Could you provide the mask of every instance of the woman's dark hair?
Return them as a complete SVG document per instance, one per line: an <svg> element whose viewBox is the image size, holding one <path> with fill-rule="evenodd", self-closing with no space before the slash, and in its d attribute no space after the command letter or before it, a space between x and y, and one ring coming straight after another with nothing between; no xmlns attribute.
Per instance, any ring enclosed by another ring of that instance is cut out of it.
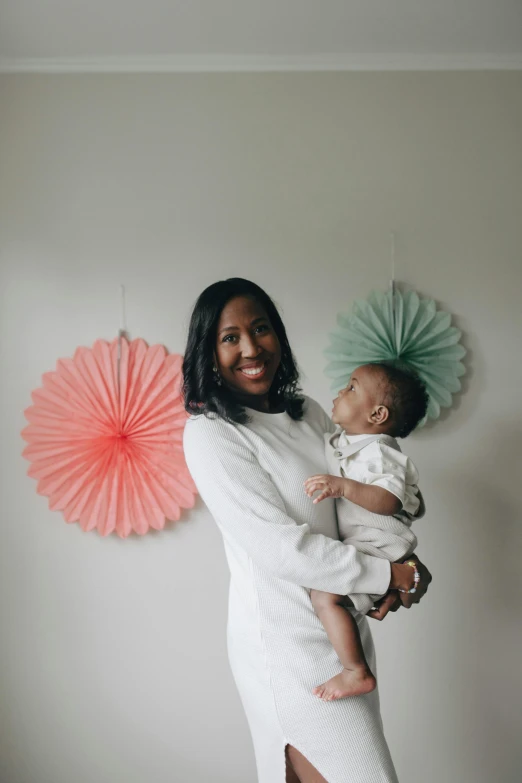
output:
<svg viewBox="0 0 522 783"><path fill-rule="evenodd" d="M248 297L253 299L265 310L280 344L281 350L281 360L269 393L269 401L272 407L283 407L293 420L302 419L304 398L300 394L298 369L289 344L284 325L274 303L267 293L253 282L240 278L231 278L212 284L203 291L196 302L191 318L183 365L183 391L185 410L194 415L213 413L231 422L246 423L249 419L244 407L235 398L233 393L223 385L217 384L213 370L214 355L218 322L223 308L234 297Z"/></svg>
<svg viewBox="0 0 522 783"><path fill-rule="evenodd" d="M384 363L372 363L381 369L386 378L385 396L384 403L389 409L393 426L389 433L394 437L406 438L426 415L429 399L425 384L417 374L409 368L398 364L383 362Z"/></svg>

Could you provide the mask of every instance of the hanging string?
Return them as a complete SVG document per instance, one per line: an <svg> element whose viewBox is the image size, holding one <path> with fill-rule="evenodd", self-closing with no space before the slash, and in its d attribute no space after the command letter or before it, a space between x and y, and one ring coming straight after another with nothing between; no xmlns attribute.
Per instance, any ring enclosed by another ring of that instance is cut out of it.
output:
<svg viewBox="0 0 522 783"><path fill-rule="evenodd" d="M391 305L392 327L392 341L395 352L397 351L396 326L396 296L395 277L396 255L395 233L390 231L390 245L391 267L390 289L391 293Z"/></svg>
<svg viewBox="0 0 522 783"><path fill-rule="evenodd" d="M390 288L393 294L395 291L395 259L396 261L395 254L396 256L395 249L395 233L391 231L390 236L390 243L391 265L391 271Z"/></svg>
<svg viewBox="0 0 522 783"><path fill-rule="evenodd" d="M126 310L125 289L125 285L120 285L121 293L121 316L120 333L125 334L126 330Z"/></svg>
<svg viewBox="0 0 522 783"><path fill-rule="evenodd" d="M120 372L122 349L122 339L126 334L126 312L125 289L124 285L120 285L121 305L121 314L120 327L118 333L117 369L117 380L118 402L118 415L120 419L120 429L121 427L121 412L120 389L121 385Z"/></svg>

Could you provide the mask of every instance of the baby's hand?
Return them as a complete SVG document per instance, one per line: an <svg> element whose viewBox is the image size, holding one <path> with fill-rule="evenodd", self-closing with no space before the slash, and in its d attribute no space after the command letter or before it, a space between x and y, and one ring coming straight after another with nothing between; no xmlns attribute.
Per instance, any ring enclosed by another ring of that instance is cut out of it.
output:
<svg viewBox="0 0 522 783"><path fill-rule="evenodd" d="M314 504L319 502L327 498L338 498L343 497L344 482L343 478L330 475L315 475L308 478L304 483L306 494L311 498L316 491L320 491L319 496L313 500Z"/></svg>

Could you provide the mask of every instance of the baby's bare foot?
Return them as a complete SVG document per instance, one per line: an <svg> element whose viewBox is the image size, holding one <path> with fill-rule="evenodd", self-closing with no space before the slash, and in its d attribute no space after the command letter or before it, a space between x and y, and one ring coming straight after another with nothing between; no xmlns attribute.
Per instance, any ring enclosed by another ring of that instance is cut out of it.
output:
<svg viewBox="0 0 522 783"><path fill-rule="evenodd" d="M329 680L325 683L313 689L313 694L326 701L330 701L352 696L362 695L370 692L374 690L376 686L376 682L375 678L369 669L365 667L350 669L352 670L345 669L339 674Z"/></svg>

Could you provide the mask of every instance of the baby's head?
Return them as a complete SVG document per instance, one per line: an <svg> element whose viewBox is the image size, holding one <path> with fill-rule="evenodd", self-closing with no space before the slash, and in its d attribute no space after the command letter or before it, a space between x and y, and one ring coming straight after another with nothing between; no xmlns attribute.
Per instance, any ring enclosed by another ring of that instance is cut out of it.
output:
<svg viewBox="0 0 522 783"><path fill-rule="evenodd" d="M348 435L365 434L386 434L396 437L404 438L411 433L426 414L428 403L428 397L425 386L418 376L410 371L386 364L366 364L356 369L352 374L347 386L339 392L333 407L332 418Z"/></svg>

